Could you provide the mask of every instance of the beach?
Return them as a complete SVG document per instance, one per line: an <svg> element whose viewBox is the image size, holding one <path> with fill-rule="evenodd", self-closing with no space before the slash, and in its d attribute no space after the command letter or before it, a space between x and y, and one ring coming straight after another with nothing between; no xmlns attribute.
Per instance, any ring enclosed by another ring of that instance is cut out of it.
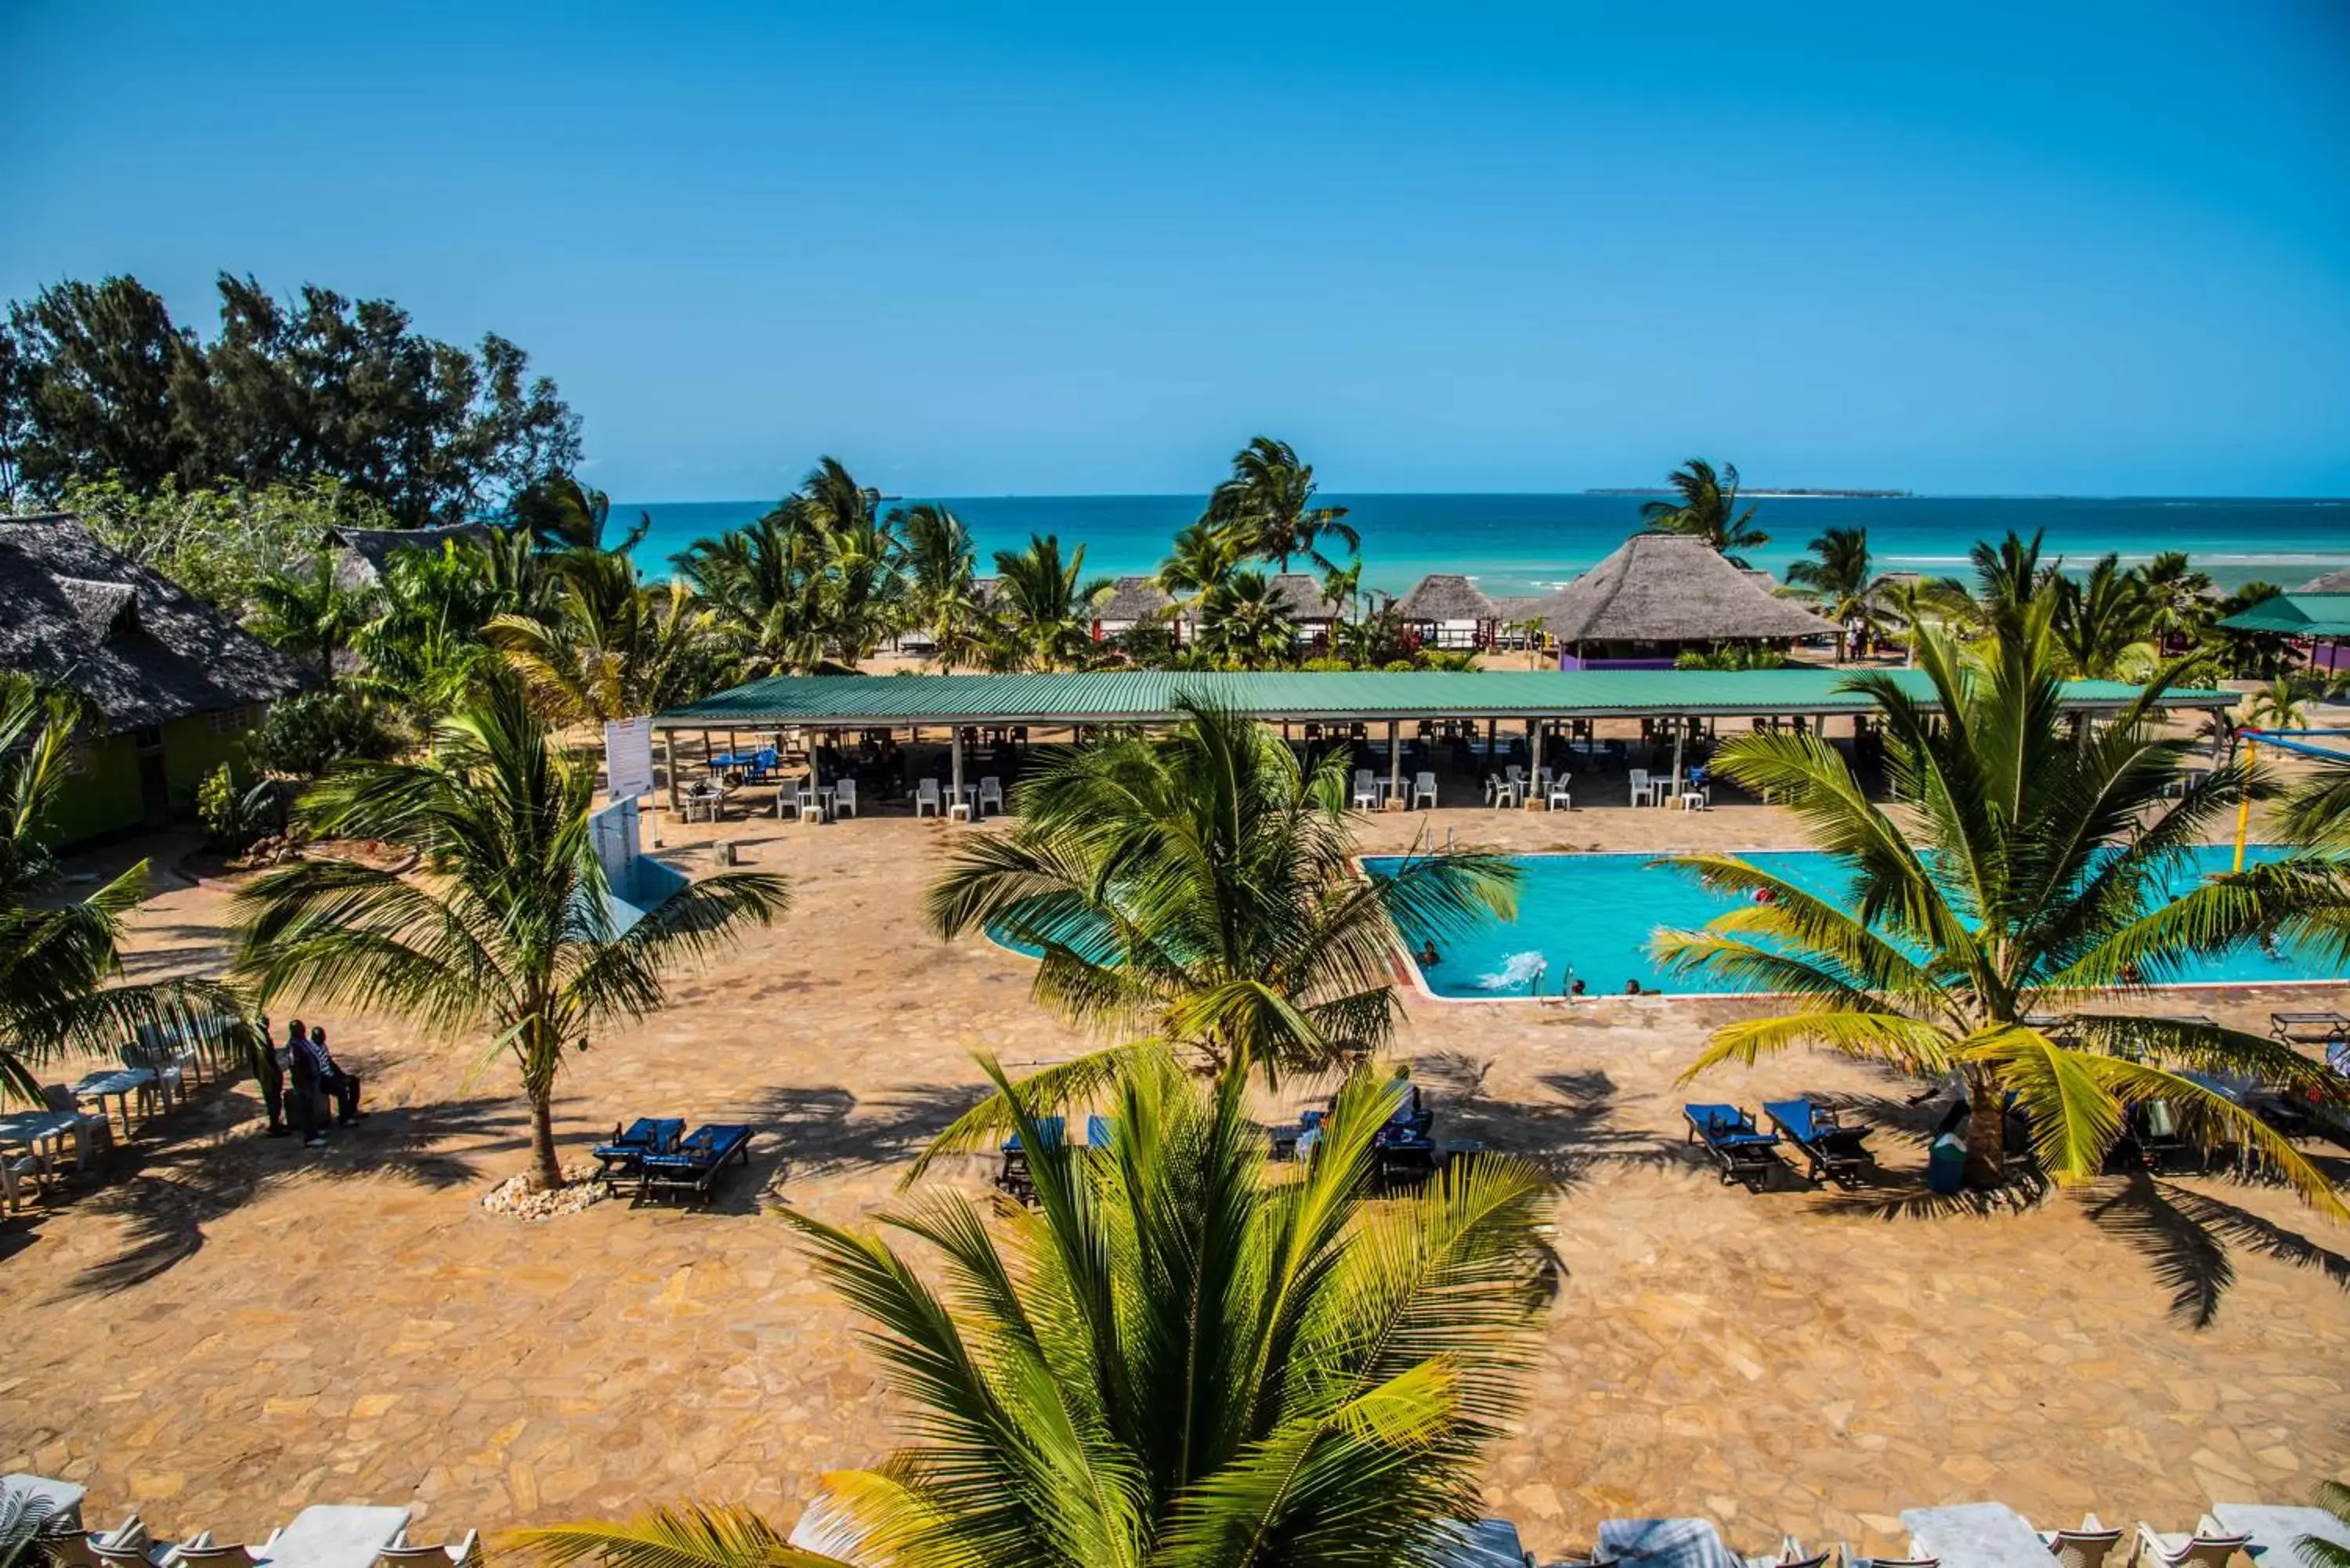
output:
<svg viewBox="0 0 2350 1568"><path fill-rule="evenodd" d="M2350 501L2324 499L1942 497L1757 497L1756 524L1771 535L1768 545L1747 555L1751 565L1778 576L1826 528L1866 528L1877 571L1963 575L1974 542L2045 528L2048 553L2080 569L2111 551L2127 566L2164 551L2182 550L2224 590L2258 579L2288 588L2350 564ZM1329 494L1320 504L1347 507L1347 522L1363 535L1364 587L1400 595L1429 572L1464 572L1490 595L1534 595L1561 586L1607 556L1640 526L1641 496L1618 493ZM1031 534L1056 534L1066 546L1085 543L1087 568L1108 576L1155 572L1175 532L1199 517L1201 495L1061 496L906 497L888 506L931 499L953 509L975 535L983 568L992 551L1024 547ZM655 572L694 539L749 523L776 504L773 499L690 503L614 500L614 528L648 514L653 526L634 556Z"/></svg>

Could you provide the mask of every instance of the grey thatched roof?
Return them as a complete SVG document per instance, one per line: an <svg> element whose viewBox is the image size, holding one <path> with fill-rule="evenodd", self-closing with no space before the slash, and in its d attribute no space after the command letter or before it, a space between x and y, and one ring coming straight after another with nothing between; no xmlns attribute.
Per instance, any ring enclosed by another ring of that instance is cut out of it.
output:
<svg viewBox="0 0 2350 1568"><path fill-rule="evenodd" d="M1273 597L1284 614L1295 621L1334 620L1341 618L1343 607L1325 593L1319 580L1307 573L1275 574L1271 582Z"/></svg>
<svg viewBox="0 0 2350 1568"><path fill-rule="evenodd" d="M1493 601L1472 585L1467 576L1458 574L1431 574L1423 577L1394 607L1402 619L1419 623L1498 619L1499 611Z"/></svg>
<svg viewBox="0 0 2350 1568"><path fill-rule="evenodd" d="M2350 593L2350 567L2321 575L2292 591L2301 594L2340 594Z"/></svg>
<svg viewBox="0 0 2350 1568"><path fill-rule="evenodd" d="M425 529L369 529L338 526L328 531L327 542L340 548L337 576L345 587L366 587L379 581L390 556L399 550L419 548L437 551L445 540L464 539L485 544L494 538L494 529L488 524L475 523Z"/></svg>
<svg viewBox="0 0 2350 1568"><path fill-rule="evenodd" d="M1173 607L1173 600L1151 576L1128 576L1119 577L1112 588L1100 598L1092 610L1097 618L1107 621L1138 622L1161 616Z"/></svg>
<svg viewBox="0 0 2350 1568"><path fill-rule="evenodd" d="M1559 594L1554 592L1540 596L1497 597L1492 601L1503 625L1520 625L1543 618L1558 605Z"/></svg>
<svg viewBox="0 0 2350 1568"><path fill-rule="evenodd" d="M73 515L56 514L0 521L0 666L80 693L98 708L113 732L287 696L313 680L296 662L242 630L232 620L151 570L141 567L99 542Z"/></svg>
<svg viewBox="0 0 2350 1568"><path fill-rule="evenodd" d="M1563 641L1698 641L1720 639L1797 638L1835 633L1838 628L1794 603L1770 593L1700 540L1663 532L1634 535L1617 550L1556 595L1544 618L1546 630Z"/></svg>

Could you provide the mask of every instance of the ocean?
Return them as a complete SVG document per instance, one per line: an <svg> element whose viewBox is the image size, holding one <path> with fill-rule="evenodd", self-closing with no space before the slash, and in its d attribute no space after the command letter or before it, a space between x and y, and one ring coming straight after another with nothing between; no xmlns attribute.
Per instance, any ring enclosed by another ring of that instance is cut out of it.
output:
<svg viewBox="0 0 2350 1568"><path fill-rule="evenodd" d="M1756 522L1771 541L1747 556L1752 565L1780 576L1820 531L1832 527L1866 527L1877 570L1965 575L1968 548L1977 539L2045 529L2047 552L2081 569L2110 551L2130 565L2166 550L2184 550L2224 588L2260 579L2288 588L2350 564L2350 500L1939 497L1896 498L1757 497ZM1614 494L1379 494L1326 496L1363 535L1364 586L1399 594L1430 571L1465 572L1489 595L1532 595L1562 586L1615 549L1638 524L1640 497ZM929 497L954 509L975 536L984 574L993 551L1023 547L1032 533L1058 535L1065 551L1083 542L1089 573L1139 574L1156 570L1174 533L1197 518L1204 498L1195 495ZM615 529L649 513L653 528L635 556L656 574L692 539L751 522L775 502L615 503Z"/></svg>

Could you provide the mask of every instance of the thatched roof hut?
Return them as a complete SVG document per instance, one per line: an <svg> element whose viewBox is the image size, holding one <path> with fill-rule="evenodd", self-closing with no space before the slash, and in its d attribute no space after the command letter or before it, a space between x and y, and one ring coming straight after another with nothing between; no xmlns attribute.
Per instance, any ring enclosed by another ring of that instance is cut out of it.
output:
<svg viewBox="0 0 2350 1568"><path fill-rule="evenodd" d="M1668 533L1639 533L1552 598L1542 618L1546 630L1562 642L1703 643L1737 639L1777 640L1835 634L1837 627L1797 604L1771 593L1699 539Z"/></svg>
<svg viewBox="0 0 2350 1568"><path fill-rule="evenodd" d="M1095 603L1092 615L1099 623L1130 625L1163 617L1175 607L1172 599L1152 576L1128 576L1119 577L1112 587Z"/></svg>
<svg viewBox="0 0 2350 1568"><path fill-rule="evenodd" d="M2350 568L2345 568L2321 575L2300 586L2294 592L2301 594L2350 594Z"/></svg>
<svg viewBox="0 0 2350 1568"><path fill-rule="evenodd" d="M1466 576L1456 574L1430 574L1423 577L1393 607L1406 622L1429 623L1490 621L1499 618L1499 610L1493 600L1478 589Z"/></svg>
<svg viewBox="0 0 2350 1568"><path fill-rule="evenodd" d="M52 514L0 520L0 666L81 694L103 714L106 733L140 729L287 696L316 680L296 661L245 632L224 615L168 580L104 545L72 514Z"/></svg>
<svg viewBox="0 0 2350 1568"><path fill-rule="evenodd" d="M339 526L328 530L326 542L338 551L336 578L344 587L363 588L379 582L391 556L403 548L438 551L446 540L460 539L486 544L493 540L495 531L489 524L476 523L418 529L370 529Z"/></svg>
<svg viewBox="0 0 2350 1568"><path fill-rule="evenodd" d="M1321 582L1311 575L1300 573L1276 574L1272 580L1273 596L1284 614L1293 621L1304 623L1336 621L1343 617L1343 606L1324 592Z"/></svg>

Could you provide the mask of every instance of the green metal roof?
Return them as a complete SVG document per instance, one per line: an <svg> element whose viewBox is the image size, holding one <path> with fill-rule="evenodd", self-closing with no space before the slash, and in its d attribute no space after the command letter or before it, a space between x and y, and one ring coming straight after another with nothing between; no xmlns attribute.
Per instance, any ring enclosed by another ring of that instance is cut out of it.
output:
<svg viewBox="0 0 2350 1568"><path fill-rule="evenodd" d="M1045 724L1156 720L1169 717L1178 698L1188 695L1271 719L1495 718L1794 714L1866 711L1870 700L1839 689L1851 678L1845 670L1800 669L1762 671L1648 670L1425 672L1221 672L1109 671L1015 675L779 676L746 684L655 716L660 729L743 728L777 724L1003 722ZM2088 711L2116 709L2136 698L2138 689L2116 682L2069 682L2064 701L2068 708ZM2223 709L2237 700L2230 693L2197 691L2171 693L2170 706ZM1915 696L1930 701L1931 686L1921 671L1892 672Z"/></svg>
<svg viewBox="0 0 2350 1568"><path fill-rule="evenodd" d="M2287 594L2272 597L2220 622L2220 626L2234 629L2322 639L2350 638L2350 594Z"/></svg>

